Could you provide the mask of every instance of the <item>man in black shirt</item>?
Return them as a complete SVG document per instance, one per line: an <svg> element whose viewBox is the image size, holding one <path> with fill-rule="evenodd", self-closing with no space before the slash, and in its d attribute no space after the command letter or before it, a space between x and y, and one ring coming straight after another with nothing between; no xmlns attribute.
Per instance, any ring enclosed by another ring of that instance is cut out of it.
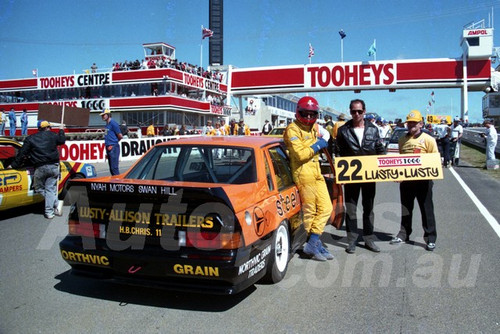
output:
<svg viewBox="0 0 500 334"><path fill-rule="evenodd" d="M339 128L336 140L336 149L339 156L351 156L374 155L385 154L385 150L383 145L380 140L378 128L370 121L365 119L366 110L364 101L357 99L350 102L350 111L352 119ZM362 191L363 221L363 237L366 247L370 250L376 252L380 251L379 247L374 244L374 215L373 210L376 187L374 182L368 182L364 183L344 184L344 196L346 208L346 228L348 245L345 251L350 254L354 254L358 237L357 224L357 205L360 193Z"/></svg>
<svg viewBox="0 0 500 334"><path fill-rule="evenodd" d="M20 168L28 158L35 168L34 177L34 187L36 192L45 197L45 218L51 219L56 215L62 214L58 207L58 193L57 189L59 174L59 154L57 146L65 143L64 125L62 123L58 134L50 131L52 125L47 121L38 121L38 132L27 137L12 164L12 168Z"/></svg>

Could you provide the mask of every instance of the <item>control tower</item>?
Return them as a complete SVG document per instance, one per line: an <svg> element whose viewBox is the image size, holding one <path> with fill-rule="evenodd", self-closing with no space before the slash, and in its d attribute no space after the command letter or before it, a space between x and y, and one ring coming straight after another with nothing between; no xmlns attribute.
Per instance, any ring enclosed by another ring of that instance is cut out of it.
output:
<svg viewBox="0 0 500 334"><path fill-rule="evenodd" d="M464 26L461 38L461 45L463 52L463 71L462 102L462 107L461 118L466 121L468 121L468 99L467 70L467 60L482 59L488 59L491 57L493 50L493 28L486 28L484 19L480 21L471 23Z"/></svg>

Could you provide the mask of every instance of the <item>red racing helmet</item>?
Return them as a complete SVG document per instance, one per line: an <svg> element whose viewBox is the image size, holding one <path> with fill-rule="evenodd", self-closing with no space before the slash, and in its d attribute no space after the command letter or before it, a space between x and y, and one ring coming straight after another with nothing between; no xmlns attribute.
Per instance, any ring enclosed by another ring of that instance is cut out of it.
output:
<svg viewBox="0 0 500 334"><path fill-rule="evenodd" d="M305 96L300 99L297 103L296 114L296 119L303 124L310 126L314 124L318 118L319 114L319 106L317 101L314 97Z"/></svg>

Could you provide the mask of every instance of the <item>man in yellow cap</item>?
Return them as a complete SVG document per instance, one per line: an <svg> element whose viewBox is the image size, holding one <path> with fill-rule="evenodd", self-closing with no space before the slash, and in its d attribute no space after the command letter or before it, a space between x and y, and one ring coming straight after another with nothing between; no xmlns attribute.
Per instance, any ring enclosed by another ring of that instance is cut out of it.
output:
<svg viewBox="0 0 500 334"><path fill-rule="evenodd" d="M12 167L16 169L22 167L26 159L29 158L35 168L34 177L34 186L35 192L41 194L45 200L44 217L51 220L55 215L61 215L62 213L58 207L59 202L57 189L59 174L59 152L56 146L64 144L66 139L64 131L64 126L62 123L58 134L50 131L51 125L48 121L40 120L38 123L38 132L27 137L24 142L22 147L17 154L15 159L12 163Z"/></svg>
<svg viewBox="0 0 500 334"><path fill-rule="evenodd" d="M432 194L433 180L416 180L414 181L404 181L400 183L400 193L402 214L400 232L390 242L390 244L398 244L409 241L410 234L412 233L412 215L415 197L419 205L422 216L422 223L424 231L424 239L426 243L426 248L429 252L434 250L437 236ZM438 153L436 140L431 136L421 131L423 124L422 114L417 110L412 110L406 117L408 133L399 139L399 154L415 154Z"/></svg>
<svg viewBox="0 0 500 334"><path fill-rule="evenodd" d="M109 166L111 175L119 175L119 163L120 149L119 142L123 137L119 127L118 123L111 118L111 113L109 109L105 109L101 114L102 120L106 122L106 129L104 138L108 161Z"/></svg>

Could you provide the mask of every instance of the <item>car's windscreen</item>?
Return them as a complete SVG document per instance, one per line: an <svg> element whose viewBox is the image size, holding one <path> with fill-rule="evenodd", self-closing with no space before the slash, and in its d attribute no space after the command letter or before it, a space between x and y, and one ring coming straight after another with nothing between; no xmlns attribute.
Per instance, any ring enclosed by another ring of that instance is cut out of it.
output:
<svg viewBox="0 0 500 334"><path fill-rule="evenodd" d="M256 172L254 154L253 150L244 148L208 146L194 146L183 145L179 146L160 146L156 147L143 157L125 177L131 179L176 181L218 183L241 184L256 182Z"/></svg>
<svg viewBox="0 0 500 334"><path fill-rule="evenodd" d="M406 134L408 130L406 129L397 129L392 135L390 139L390 143L398 143L400 137L401 137Z"/></svg>
<svg viewBox="0 0 500 334"><path fill-rule="evenodd" d="M270 135L283 135L285 128L273 128L275 129L271 130Z"/></svg>

